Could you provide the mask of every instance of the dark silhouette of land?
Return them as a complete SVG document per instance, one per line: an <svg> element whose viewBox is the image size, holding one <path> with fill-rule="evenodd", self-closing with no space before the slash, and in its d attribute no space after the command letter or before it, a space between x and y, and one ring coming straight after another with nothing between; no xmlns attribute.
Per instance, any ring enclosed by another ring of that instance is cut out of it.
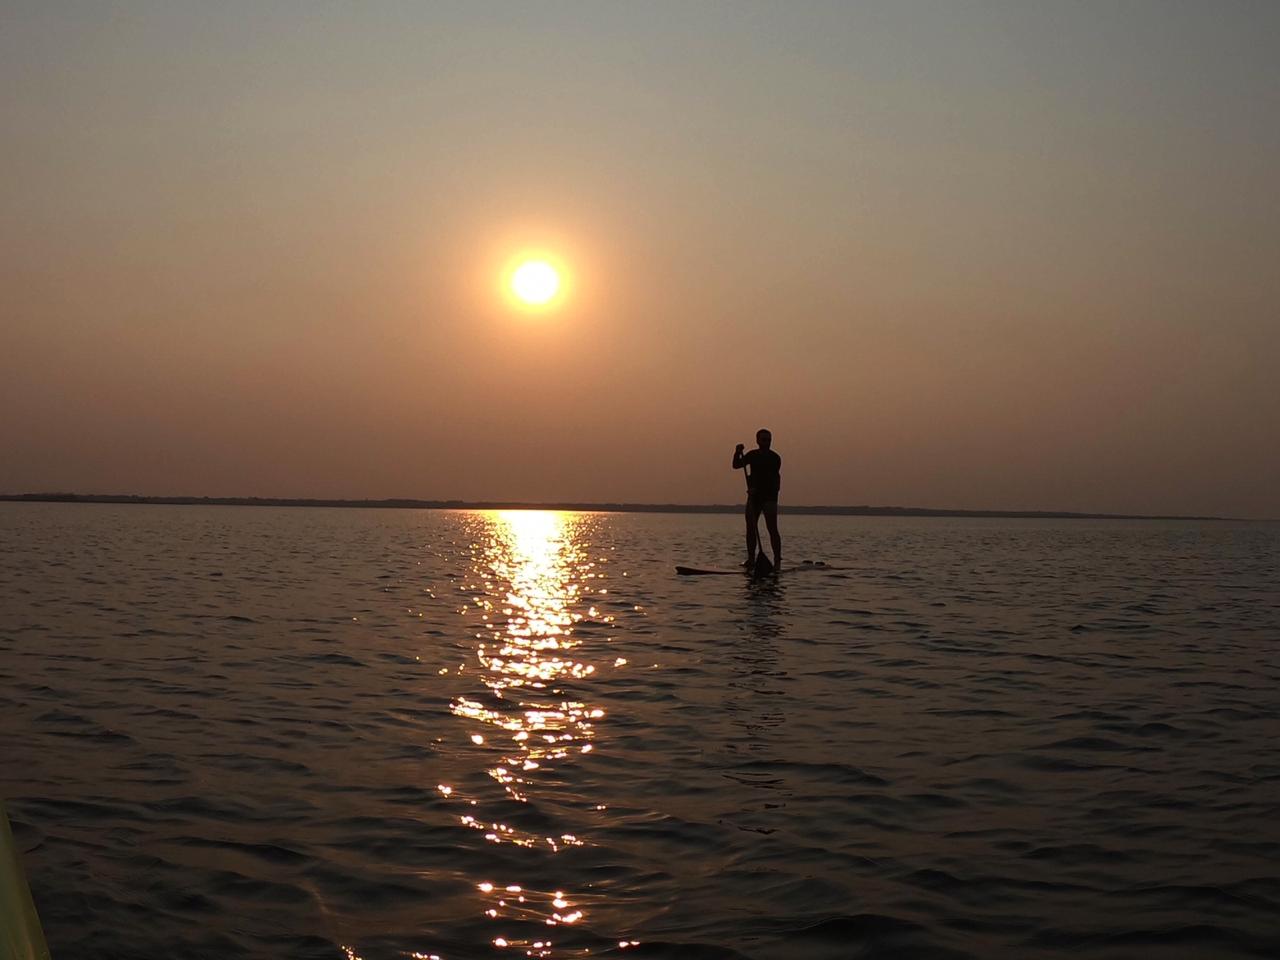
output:
<svg viewBox="0 0 1280 960"><path fill-rule="evenodd" d="M379 499L339 499L114 495L62 493L27 493L23 494L0 494L0 501L106 504L246 506L457 510L561 510L607 512L688 513L701 514L742 513L742 504L657 504L625 503L428 500L401 498ZM1158 515L1091 513L1064 511L986 510L942 509L915 507L854 505L789 505L782 512L795 515L918 517L961 517L1135 520L1237 520L1242 518L1189 515Z"/></svg>

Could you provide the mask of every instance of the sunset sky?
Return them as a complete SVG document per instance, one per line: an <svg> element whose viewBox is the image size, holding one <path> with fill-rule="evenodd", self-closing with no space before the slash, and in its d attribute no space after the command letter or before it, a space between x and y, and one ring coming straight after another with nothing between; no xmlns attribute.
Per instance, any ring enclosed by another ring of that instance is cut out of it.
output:
<svg viewBox="0 0 1280 960"><path fill-rule="evenodd" d="M1280 516L1280 7L1272 2L855 3L0 2L0 491L731 503L743 485L728 467L734 444L769 426L784 460L782 503L899 505ZM530 250L553 259L565 283L545 309L523 309L502 286L515 258Z"/></svg>

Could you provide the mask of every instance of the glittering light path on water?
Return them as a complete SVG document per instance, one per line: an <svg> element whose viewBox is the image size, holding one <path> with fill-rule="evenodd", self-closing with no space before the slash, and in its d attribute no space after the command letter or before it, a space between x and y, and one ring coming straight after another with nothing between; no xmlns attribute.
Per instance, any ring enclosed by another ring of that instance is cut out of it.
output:
<svg viewBox="0 0 1280 960"><path fill-rule="evenodd" d="M590 518L561 512L505 511L476 515L478 552L463 614L477 614L483 628L475 635L479 681L472 695L459 695L451 702L452 713L468 722L470 741L491 757L485 772L502 791L502 797L464 796L451 784L439 784L440 793L457 803L459 827L480 832L486 841L529 849L532 855L559 855L592 841L575 830L540 831L518 824L519 817L493 813L493 809L547 800L561 809L583 804L582 791L572 790L574 764L592 749L605 711L582 694L601 667L583 658L574 627L585 619L599 625L611 625L615 619L594 606L594 600L608 594L602 569L587 553L583 528ZM483 914L496 923L492 945L532 957L581 956L591 952L585 947L567 951L556 946L556 928L579 924L587 918L581 895L564 889L539 890L511 878L477 878L476 888L483 898ZM529 935L530 924L541 924L547 931L541 938ZM607 666L622 669L627 661L616 657ZM603 805L585 804L589 809L604 810ZM506 926L517 920L515 933Z"/></svg>

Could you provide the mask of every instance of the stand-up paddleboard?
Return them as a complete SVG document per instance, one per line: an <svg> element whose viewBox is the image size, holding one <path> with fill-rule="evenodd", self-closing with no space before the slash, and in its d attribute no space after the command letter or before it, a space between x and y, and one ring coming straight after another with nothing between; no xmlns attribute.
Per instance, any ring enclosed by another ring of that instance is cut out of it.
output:
<svg viewBox="0 0 1280 960"><path fill-rule="evenodd" d="M0 804L0 960L50 960L49 952L21 865L18 860L13 836L2 804Z"/></svg>
<svg viewBox="0 0 1280 960"><path fill-rule="evenodd" d="M751 569L746 567L731 568L709 567L699 567L678 565L674 568L678 576L696 576L715 575L760 576ZM832 566L820 561L805 561L795 565L784 565L781 570L771 571L769 575L786 574L805 571L837 572L844 568Z"/></svg>

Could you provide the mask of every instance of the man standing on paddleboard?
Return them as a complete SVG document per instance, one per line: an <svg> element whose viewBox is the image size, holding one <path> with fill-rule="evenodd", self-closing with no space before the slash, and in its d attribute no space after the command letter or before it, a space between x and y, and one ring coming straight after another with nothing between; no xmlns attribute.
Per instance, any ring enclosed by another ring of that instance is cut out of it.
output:
<svg viewBox="0 0 1280 960"><path fill-rule="evenodd" d="M770 538L775 568L781 568L781 539L777 524L778 499L780 488L781 457L771 449L771 432L761 428L756 435L758 448L744 454L744 444L736 445L732 463L733 468L746 470L748 494L745 508L747 559L745 566L749 569L755 569L758 540L758 519L763 513Z"/></svg>

